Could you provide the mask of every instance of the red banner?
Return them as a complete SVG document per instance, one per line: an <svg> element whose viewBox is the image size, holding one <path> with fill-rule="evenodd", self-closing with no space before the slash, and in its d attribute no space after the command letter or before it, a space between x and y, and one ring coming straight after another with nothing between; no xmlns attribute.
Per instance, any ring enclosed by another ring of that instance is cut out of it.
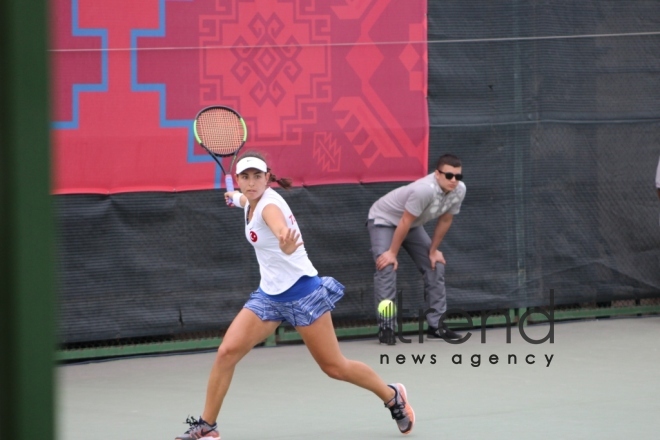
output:
<svg viewBox="0 0 660 440"><path fill-rule="evenodd" d="M191 120L202 107L216 104L234 107L248 123L248 140L244 149L264 152L274 173L293 179L295 185L413 180L426 174L428 148L426 10L425 0L320 1L290 0L115 0L109 3L92 0L54 0L52 6L52 60L54 193L111 193L133 191L183 191L218 187L221 181L218 167L194 141Z"/></svg>

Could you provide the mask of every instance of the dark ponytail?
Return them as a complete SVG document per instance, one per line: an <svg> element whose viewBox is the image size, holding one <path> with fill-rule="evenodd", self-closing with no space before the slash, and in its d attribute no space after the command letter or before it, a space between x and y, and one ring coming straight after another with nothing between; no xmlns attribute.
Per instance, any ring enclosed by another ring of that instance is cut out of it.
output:
<svg viewBox="0 0 660 440"><path fill-rule="evenodd" d="M290 189L292 186L292 180L289 178L279 178L273 174L270 170L270 168L268 168L270 174L269 183L275 182L276 183L281 187L286 190Z"/></svg>
<svg viewBox="0 0 660 440"><path fill-rule="evenodd" d="M290 189L292 186L292 180L289 178L279 178L272 172L270 167L268 167L268 173L270 173L268 183L277 183L281 187L286 190ZM246 157L254 157L263 160L267 165L268 163L262 154L258 152L254 151L247 151L241 155L241 157L237 160L241 161L240 160Z"/></svg>

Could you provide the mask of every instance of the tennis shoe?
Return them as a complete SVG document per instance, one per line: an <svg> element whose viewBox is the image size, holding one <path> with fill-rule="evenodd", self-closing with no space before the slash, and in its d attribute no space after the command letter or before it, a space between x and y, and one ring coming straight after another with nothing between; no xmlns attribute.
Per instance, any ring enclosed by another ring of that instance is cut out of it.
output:
<svg viewBox="0 0 660 440"><path fill-rule="evenodd" d="M456 340L461 339L461 335L448 328L445 324L440 328L428 327L427 338L430 340Z"/></svg>
<svg viewBox="0 0 660 440"><path fill-rule="evenodd" d="M390 328L380 327L378 335L380 344L395 345L396 343L395 334L393 329Z"/></svg>
<svg viewBox="0 0 660 440"><path fill-rule="evenodd" d="M182 435L175 438L175 440L220 440L220 436L217 430L217 422L211 425L204 421L201 417L197 420L193 417L188 417L185 422L189 424L189 429Z"/></svg>
<svg viewBox="0 0 660 440"><path fill-rule="evenodd" d="M385 404L385 407L389 409L393 418L396 422L399 429L402 434L408 434L412 431L415 421L415 414L407 399L406 390L403 384L397 383L387 385L394 390L396 394L390 401Z"/></svg>

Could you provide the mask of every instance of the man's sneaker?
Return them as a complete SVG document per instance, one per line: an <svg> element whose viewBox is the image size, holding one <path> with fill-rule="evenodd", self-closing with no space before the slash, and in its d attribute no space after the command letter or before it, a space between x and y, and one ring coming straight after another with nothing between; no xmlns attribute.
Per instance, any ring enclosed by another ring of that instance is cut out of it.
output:
<svg viewBox="0 0 660 440"><path fill-rule="evenodd" d="M408 401L405 387L399 383L387 385L394 390L396 394L393 399L389 402L385 404L385 407L389 409L392 415L392 417L396 422L401 433L408 434L412 431L415 421L415 415L413 410Z"/></svg>
<svg viewBox="0 0 660 440"><path fill-rule="evenodd" d="M175 440L219 440L220 436L217 430L217 424L215 423L211 425L204 421L201 417L197 420L193 417L188 417L186 420L189 426L189 430L184 434L175 438Z"/></svg>
<svg viewBox="0 0 660 440"><path fill-rule="evenodd" d="M445 326L441 328L435 328L428 326L427 338L430 340L456 340L461 339L462 336Z"/></svg>
<svg viewBox="0 0 660 440"><path fill-rule="evenodd" d="M380 344L394 345L396 344L395 335L395 333L393 329L389 328L385 328L381 327L378 334Z"/></svg>

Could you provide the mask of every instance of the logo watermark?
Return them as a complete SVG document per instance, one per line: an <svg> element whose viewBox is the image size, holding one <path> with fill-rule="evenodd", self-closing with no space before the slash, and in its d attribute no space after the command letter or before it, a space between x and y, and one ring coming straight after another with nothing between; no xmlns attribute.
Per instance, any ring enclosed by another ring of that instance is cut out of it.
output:
<svg viewBox="0 0 660 440"><path fill-rule="evenodd" d="M552 345L554 342L554 289L550 289L549 305L542 307L533 307L526 310L517 323L520 335L527 342L531 344L541 344L547 341ZM533 339L525 332L525 323L531 314L541 314L545 316L549 323L548 335L540 339ZM511 331L512 323L507 309L494 309L481 312L481 343L486 343L486 327L488 318L499 313L506 318L506 343L511 343ZM453 309L449 309L442 314L439 320L438 328L443 328L444 320L450 315L459 315L467 320L468 326L470 328L474 327L472 318L465 310L458 308ZM420 308L418 316L419 327L418 328L418 340L420 344L424 342L424 332L423 328L425 316L430 313L436 312L436 310L431 308L425 310ZM403 336L403 317L401 313L396 314L397 326L397 337L400 342L405 343L411 343L412 339L408 339ZM468 331L465 336L459 339L446 339L446 342L453 344L463 344L471 338L472 333ZM398 295L397 300L399 310L403 310L403 300L402 295ZM392 311L386 315L390 317L394 317L394 312Z"/></svg>

